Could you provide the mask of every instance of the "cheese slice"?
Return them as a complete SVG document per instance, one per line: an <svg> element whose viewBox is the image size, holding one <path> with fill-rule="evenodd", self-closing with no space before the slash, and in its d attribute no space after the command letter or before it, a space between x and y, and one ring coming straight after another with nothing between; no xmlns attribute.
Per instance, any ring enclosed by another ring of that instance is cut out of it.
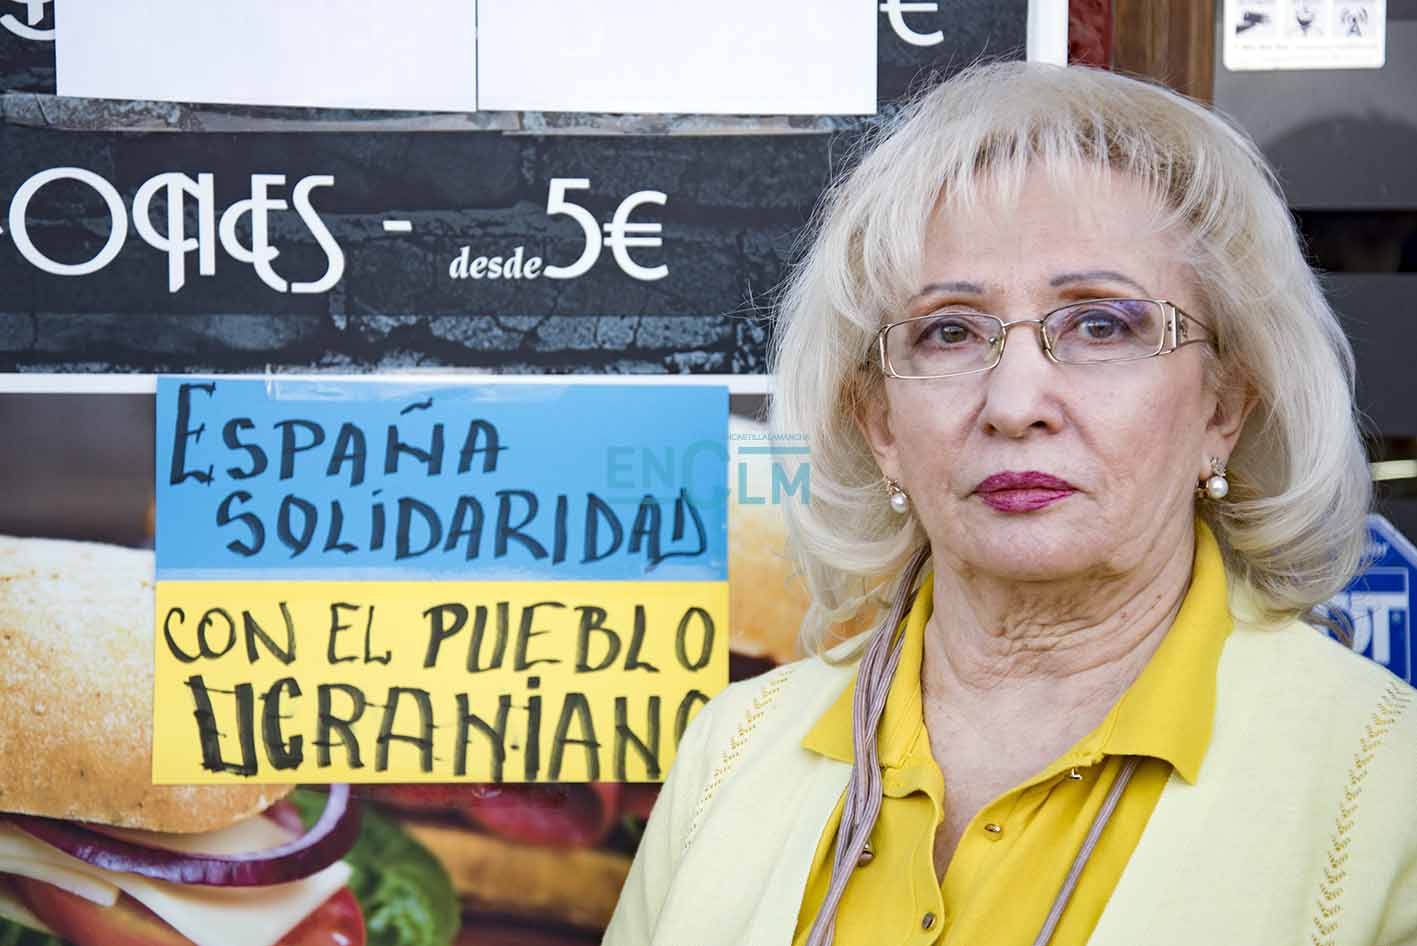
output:
<svg viewBox="0 0 1417 946"><path fill-rule="evenodd" d="M103 834L145 846L189 854L233 855L272 849L290 842L294 837L291 832L269 818L257 817L243 820L223 829L197 834L167 833L105 826L101 829Z"/></svg>
<svg viewBox="0 0 1417 946"><path fill-rule="evenodd" d="M263 887L230 888L179 884L98 868L65 854L11 826L0 824L0 872L6 872L8 864L42 864L56 872L81 873L86 879L118 889L142 903L197 946L272 946L348 882L351 870L342 860L307 878L295 882ZM228 854L267 849L289 841L290 835L269 820L256 816L216 832L194 835L160 835L163 847L188 853ZM109 833L148 842L152 833L113 830Z"/></svg>
<svg viewBox="0 0 1417 946"><path fill-rule="evenodd" d="M19 875L46 882L102 906L111 906L117 901L119 887L103 877L104 872L35 838L12 825L0 821L0 872Z"/></svg>
<svg viewBox="0 0 1417 946"><path fill-rule="evenodd" d="M351 870L341 861L312 876L296 882L266 887L228 888L175 884L132 875L120 875L119 888L142 903L198 946L272 946L348 882Z"/></svg>

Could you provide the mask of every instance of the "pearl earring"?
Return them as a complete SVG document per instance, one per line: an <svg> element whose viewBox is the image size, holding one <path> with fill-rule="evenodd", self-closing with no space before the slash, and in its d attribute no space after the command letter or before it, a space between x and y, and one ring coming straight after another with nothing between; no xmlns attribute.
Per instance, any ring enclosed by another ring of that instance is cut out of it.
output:
<svg viewBox="0 0 1417 946"><path fill-rule="evenodd" d="M889 496L889 502L893 511L898 514L905 514L909 508L909 498L906 492L894 480L886 479Z"/></svg>
<svg viewBox="0 0 1417 946"><path fill-rule="evenodd" d="M1198 494L1202 493L1211 500L1216 501L1223 499L1228 495L1230 485L1226 475L1226 466L1219 458L1211 457L1210 462L1212 475L1204 481L1203 488L1197 490Z"/></svg>

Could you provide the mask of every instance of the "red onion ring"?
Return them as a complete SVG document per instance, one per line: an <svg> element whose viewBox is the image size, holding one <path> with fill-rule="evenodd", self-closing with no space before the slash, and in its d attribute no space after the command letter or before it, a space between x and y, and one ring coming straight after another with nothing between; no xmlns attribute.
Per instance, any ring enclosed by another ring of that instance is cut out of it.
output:
<svg viewBox="0 0 1417 946"><path fill-rule="evenodd" d="M93 866L182 884L235 887L266 886L299 880L312 875L342 858L354 844L360 827L358 803L351 803L349 785L331 785L326 806L310 831L288 843L262 851L231 855L186 854L121 840L71 822L35 816L12 814L5 816L25 832Z"/></svg>

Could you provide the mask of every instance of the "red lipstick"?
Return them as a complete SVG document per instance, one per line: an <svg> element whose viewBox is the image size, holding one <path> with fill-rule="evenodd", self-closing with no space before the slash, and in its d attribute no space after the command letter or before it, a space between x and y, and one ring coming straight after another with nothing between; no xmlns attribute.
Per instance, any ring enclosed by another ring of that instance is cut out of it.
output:
<svg viewBox="0 0 1417 946"><path fill-rule="evenodd" d="M1009 513L1026 512L1042 508L1067 497L1077 489L1065 480L1037 471L1004 471L987 477L976 487L975 492L982 501L997 511Z"/></svg>

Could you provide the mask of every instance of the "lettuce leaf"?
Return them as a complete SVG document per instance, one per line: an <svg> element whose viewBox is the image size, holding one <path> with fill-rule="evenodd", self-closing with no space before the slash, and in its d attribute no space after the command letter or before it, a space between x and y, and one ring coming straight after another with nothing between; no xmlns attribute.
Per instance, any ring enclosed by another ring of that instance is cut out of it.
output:
<svg viewBox="0 0 1417 946"><path fill-rule="evenodd" d="M444 868L432 855L390 819L375 812L368 803L363 805L360 836L344 860L353 870L349 884L364 913L369 946L449 946L458 931L461 918L461 905ZM326 794L308 789L298 789L289 797L308 829L324 809ZM42 942L32 946L51 946ZM0 946L10 945L0 939Z"/></svg>
<svg viewBox="0 0 1417 946"><path fill-rule="evenodd" d="M0 946L69 946L66 942L51 935L34 930L0 916Z"/></svg>

